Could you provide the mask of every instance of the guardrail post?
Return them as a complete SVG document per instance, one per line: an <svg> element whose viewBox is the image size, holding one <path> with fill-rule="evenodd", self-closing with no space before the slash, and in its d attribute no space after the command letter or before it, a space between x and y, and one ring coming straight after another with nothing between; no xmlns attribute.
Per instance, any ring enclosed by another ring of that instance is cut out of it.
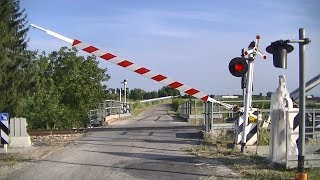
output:
<svg viewBox="0 0 320 180"><path fill-rule="evenodd" d="M316 116L315 112L315 108L313 108L313 112L312 115L313 113L312 117L313 129L313 134L312 132L313 136L311 137L315 138L316 134L315 133L315 122L316 124L315 120L315 116Z"/></svg>
<svg viewBox="0 0 320 180"><path fill-rule="evenodd" d="M114 114L112 113L113 107L113 101L111 101L110 105L109 109L110 107L109 111L109 115L110 115Z"/></svg>
<svg viewBox="0 0 320 180"><path fill-rule="evenodd" d="M205 117L204 115L205 119L205 123L206 121L205 126L205 132L208 133L209 131L209 125L210 127L209 118L209 103L211 102L205 102Z"/></svg>
<svg viewBox="0 0 320 180"><path fill-rule="evenodd" d="M207 132L207 121L206 114L207 102L204 102L203 106L204 108L204 113L203 118L204 120L205 132Z"/></svg>
<svg viewBox="0 0 320 180"><path fill-rule="evenodd" d="M186 104L186 109L187 107L186 111L187 113L185 114L189 115L190 113L189 105L189 101L187 101Z"/></svg>
<svg viewBox="0 0 320 180"><path fill-rule="evenodd" d="M211 126L210 131L214 130L213 129L213 102L210 102L211 108L210 107L211 113Z"/></svg>
<svg viewBox="0 0 320 180"><path fill-rule="evenodd" d="M197 103L195 98L194 101L194 114L195 122L197 125L197 120L196 115L197 113L196 114L197 110L196 112L197 108L197 104L196 106Z"/></svg>

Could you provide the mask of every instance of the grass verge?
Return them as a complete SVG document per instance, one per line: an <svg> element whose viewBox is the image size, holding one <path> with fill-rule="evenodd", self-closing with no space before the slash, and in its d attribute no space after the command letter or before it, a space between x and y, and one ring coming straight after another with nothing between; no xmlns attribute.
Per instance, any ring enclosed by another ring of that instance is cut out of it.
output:
<svg viewBox="0 0 320 180"><path fill-rule="evenodd" d="M17 162L18 164L20 160L19 156L20 158L19 154L1 154L0 157L0 168L5 167L3 166L7 166L11 167L17 164Z"/></svg>
<svg viewBox="0 0 320 180"><path fill-rule="evenodd" d="M238 150L234 148L233 139L233 131L228 131L223 135L215 136L215 137L207 135L204 138L201 144L194 148L186 150L191 154L197 157L211 158L216 159L220 161L245 177L243 178L252 179L293 179L296 173L296 169L288 170L282 167L271 166L269 162L265 158L255 155L247 155L242 153ZM320 168L316 168L307 170L308 175L308 179L318 179L320 176Z"/></svg>

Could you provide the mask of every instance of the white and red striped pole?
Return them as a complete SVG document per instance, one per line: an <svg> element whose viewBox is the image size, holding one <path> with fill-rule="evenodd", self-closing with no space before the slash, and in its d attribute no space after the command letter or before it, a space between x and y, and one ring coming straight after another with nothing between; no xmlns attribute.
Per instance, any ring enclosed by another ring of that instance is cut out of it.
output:
<svg viewBox="0 0 320 180"><path fill-rule="evenodd" d="M111 53L100 49L96 47L89 44L84 43L79 40L75 39L71 39L49 30L45 29L33 24L29 25L44 32L47 34L64 41L68 43L77 48L101 58L107 61L122 67L129 70L158 82L175 89L202 100L206 102L207 101L219 104L230 110L234 108L234 106L229 104L224 103L211 98L208 94L203 92L199 90L186 85L178 81L171 79L166 76L154 72L142 66L136 64L126 59L122 59Z"/></svg>

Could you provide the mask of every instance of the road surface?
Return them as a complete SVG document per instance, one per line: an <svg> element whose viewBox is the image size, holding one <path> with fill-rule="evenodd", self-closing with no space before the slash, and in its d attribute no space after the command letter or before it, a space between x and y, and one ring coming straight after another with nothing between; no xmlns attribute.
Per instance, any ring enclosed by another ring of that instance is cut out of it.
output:
<svg viewBox="0 0 320 180"><path fill-rule="evenodd" d="M188 124L182 120L168 115L169 105L157 105L143 112L137 117L114 122L109 126L115 129L108 128L106 131L98 131L90 132L73 143L59 151L40 160L32 161L29 166L0 179L43 180L60 179L88 179L92 180L97 179L113 179L117 180L150 179L206 179L210 178L215 179L237 179L236 174L231 170L215 160L201 159L188 155L185 149L190 148L198 143L199 131L195 128L187 128ZM162 127L173 127L167 129Z"/></svg>

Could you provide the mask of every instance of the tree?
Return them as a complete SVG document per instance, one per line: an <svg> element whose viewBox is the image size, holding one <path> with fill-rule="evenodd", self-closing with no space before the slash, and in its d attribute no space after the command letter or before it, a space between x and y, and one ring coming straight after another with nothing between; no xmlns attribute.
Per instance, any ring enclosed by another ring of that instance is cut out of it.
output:
<svg viewBox="0 0 320 180"><path fill-rule="evenodd" d="M152 92L146 92L143 97L145 98L143 99L149 99L158 98L158 92L154 91L150 91Z"/></svg>
<svg viewBox="0 0 320 180"><path fill-rule="evenodd" d="M167 86L163 86L159 91L158 89L158 95L159 97L174 96L180 95L180 91L176 90L178 89L173 89Z"/></svg>
<svg viewBox="0 0 320 180"><path fill-rule="evenodd" d="M25 112L28 120L29 125L33 128L64 128L83 127L87 122L87 114L89 110L97 108L99 103L104 99L105 86L101 84L110 78L106 69L100 69L95 57L91 56L85 58L82 56L77 56L77 51L75 48L71 49L64 47L58 51L54 51L47 55L43 54L39 56L36 63L37 71L36 82L31 95L26 100Z"/></svg>
<svg viewBox="0 0 320 180"><path fill-rule="evenodd" d="M144 90L137 88L133 88L135 89L130 90L129 97L129 99L136 100L142 100L140 99L144 96L145 92Z"/></svg>
<svg viewBox="0 0 320 180"><path fill-rule="evenodd" d="M20 101L27 93L30 86L29 79L26 78L30 72L28 68L31 64L30 59L28 59L29 53L25 50L27 45L26 32L28 31L26 18L25 11L20 9L19 5L20 1L18 0L4 0L0 2L0 93L0 111L5 112L9 112L10 116L15 116L19 106Z"/></svg>

